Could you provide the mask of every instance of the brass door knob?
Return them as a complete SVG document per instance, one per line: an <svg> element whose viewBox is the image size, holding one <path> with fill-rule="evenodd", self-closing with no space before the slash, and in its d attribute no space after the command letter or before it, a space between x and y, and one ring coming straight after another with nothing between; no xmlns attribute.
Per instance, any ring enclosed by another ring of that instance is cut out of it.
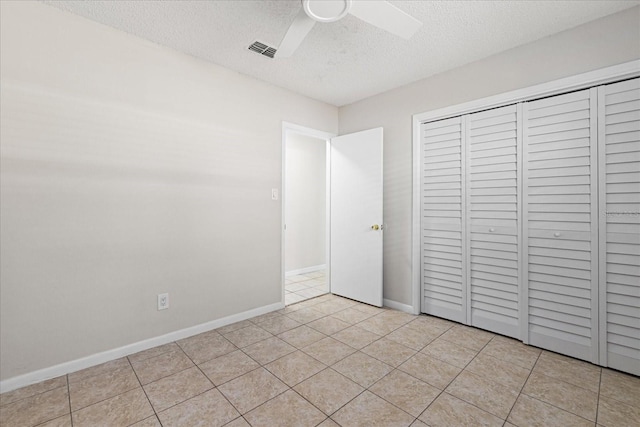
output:
<svg viewBox="0 0 640 427"><path fill-rule="evenodd" d="M375 224L371 226L371 229L375 230L379 230L380 228L381 227L377 224Z"/></svg>

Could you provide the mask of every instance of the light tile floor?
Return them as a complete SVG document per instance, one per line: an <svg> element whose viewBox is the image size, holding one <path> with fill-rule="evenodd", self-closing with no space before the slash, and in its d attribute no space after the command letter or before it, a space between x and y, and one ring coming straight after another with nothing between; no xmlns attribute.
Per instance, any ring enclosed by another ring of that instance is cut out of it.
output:
<svg viewBox="0 0 640 427"><path fill-rule="evenodd" d="M415 316L388 309L380 309L328 294L264 315L31 386L0 395L0 425L5 426L126 426L271 426L385 426L595 426L640 426L640 379L532 347L498 335L425 315Z"/></svg>
<svg viewBox="0 0 640 427"><path fill-rule="evenodd" d="M326 285L325 272L322 270L312 272L299 275L287 276L285 280L285 305L289 305L307 300L311 298L317 297L328 293L326 289Z"/></svg>

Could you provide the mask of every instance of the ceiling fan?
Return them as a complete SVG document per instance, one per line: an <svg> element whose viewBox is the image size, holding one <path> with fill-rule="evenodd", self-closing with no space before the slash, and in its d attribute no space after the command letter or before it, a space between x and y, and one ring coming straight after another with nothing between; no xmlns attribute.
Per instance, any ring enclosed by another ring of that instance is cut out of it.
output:
<svg viewBox="0 0 640 427"><path fill-rule="evenodd" d="M302 0L302 7L287 31L276 53L276 58L283 58L291 56L302 42L316 22L325 23L335 22L350 14L368 23L406 39L411 38L423 23L384 0Z"/></svg>

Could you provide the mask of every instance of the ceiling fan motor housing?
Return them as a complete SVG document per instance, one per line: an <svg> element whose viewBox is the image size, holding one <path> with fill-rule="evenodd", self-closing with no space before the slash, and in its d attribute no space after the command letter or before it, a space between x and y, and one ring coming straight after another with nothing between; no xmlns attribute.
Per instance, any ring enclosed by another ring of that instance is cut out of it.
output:
<svg viewBox="0 0 640 427"><path fill-rule="evenodd" d="M302 0L303 8L306 14L315 21L325 23L335 22L341 19L349 13L352 5L352 0Z"/></svg>

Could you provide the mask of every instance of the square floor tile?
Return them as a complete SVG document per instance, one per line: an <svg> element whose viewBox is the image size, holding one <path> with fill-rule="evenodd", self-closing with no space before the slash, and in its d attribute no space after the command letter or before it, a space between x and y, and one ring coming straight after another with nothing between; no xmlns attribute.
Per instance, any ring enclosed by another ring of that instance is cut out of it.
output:
<svg viewBox="0 0 640 427"><path fill-rule="evenodd" d="M360 349L368 345L381 338L381 336L358 327L359 326L352 326L332 335L332 338L336 339L356 349Z"/></svg>
<svg viewBox="0 0 640 427"><path fill-rule="evenodd" d="M337 305L335 301L331 300L329 301L325 301L313 306L315 310L316 310L327 315L331 315L347 308L343 305L338 303Z"/></svg>
<svg viewBox="0 0 640 427"><path fill-rule="evenodd" d="M532 372L540 373L569 383L589 390L596 393L599 392L601 368L586 362L552 353L543 350Z"/></svg>
<svg viewBox="0 0 640 427"><path fill-rule="evenodd" d="M10 403L55 389L61 387L67 387L67 375L44 381L4 393L0 394L0 407Z"/></svg>
<svg viewBox="0 0 640 427"><path fill-rule="evenodd" d="M441 335L442 339L452 342L455 344L478 351L482 349L494 336L494 334L474 328L462 325L457 325L447 331Z"/></svg>
<svg viewBox="0 0 640 427"><path fill-rule="evenodd" d="M174 351L179 350L178 345L174 342L154 347L127 356L131 363L137 363L150 358Z"/></svg>
<svg viewBox="0 0 640 427"><path fill-rule="evenodd" d="M420 350L436 338L438 335L428 335L418 329L405 325L387 335L386 338L413 349L417 351Z"/></svg>
<svg viewBox="0 0 640 427"><path fill-rule="evenodd" d="M327 417L321 412L298 394L291 390L289 390L246 414L245 417L252 427L271 427L275 426L284 427L315 427Z"/></svg>
<svg viewBox="0 0 640 427"><path fill-rule="evenodd" d="M535 372L533 372L527 381L522 393L560 408L587 419L595 422L598 402L598 394L560 380Z"/></svg>
<svg viewBox="0 0 640 427"><path fill-rule="evenodd" d="M346 328L350 326L350 324L336 318L332 316L327 316L308 323L308 326L321 332L327 335L331 335Z"/></svg>
<svg viewBox="0 0 640 427"><path fill-rule="evenodd" d="M268 400L287 390L288 387L276 377L263 368L259 368L242 376L228 382L217 388L233 405L239 412L243 414L253 409Z"/></svg>
<svg viewBox="0 0 640 427"><path fill-rule="evenodd" d="M321 318L327 315L316 310L312 307L302 308L298 310L291 313L286 314L287 317L296 321L300 323L305 324Z"/></svg>
<svg viewBox="0 0 640 427"><path fill-rule="evenodd" d="M600 391L601 396L610 399L616 400L631 405L640 405L640 377L630 375L608 369L602 369L602 374L601 378Z"/></svg>
<svg viewBox="0 0 640 427"><path fill-rule="evenodd" d="M454 366L442 361L430 357L421 353L418 353L408 360L397 369L399 369L439 389L443 390L460 372L461 368Z"/></svg>
<svg viewBox="0 0 640 427"><path fill-rule="evenodd" d="M415 417L419 416L440 393L440 390L425 383L399 370L395 370L387 375L368 389L370 391Z"/></svg>
<svg viewBox="0 0 640 427"><path fill-rule="evenodd" d="M203 334L201 334L178 341L177 343L192 360L195 364L199 364L231 352L237 349L235 345L234 345L218 333L214 331Z"/></svg>
<svg viewBox="0 0 640 427"><path fill-rule="evenodd" d="M470 362L466 369L468 371L485 378L499 383L516 391L520 391L529 377L530 369L520 367L511 363L500 360L493 357L480 354Z"/></svg>
<svg viewBox="0 0 640 427"><path fill-rule="evenodd" d="M607 427L624 427L622 426L636 427L640 425L640 408L637 401L634 405L628 405L617 400L601 397L599 401L598 418L597 420L598 424Z"/></svg>
<svg viewBox="0 0 640 427"><path fill-rule="evenodd" d="M392 366L397 367L403 363L416 353L417 351L388 339L382 338L363 348L361 351L367 354Z"/></svg>
<svg viewBox="0 0 640 427"><path fill-rule="evenodd" d="M498 427L502 426L504 421L496 416L474 406L447 393L443 393L420 415L419 419L425 422L428 426L437 427L464 426L477 426Z"/></svg>
<svg viewBox="0 0 640 427"><path fill-rule="evenodd" d="M41 393L7 404L0 407L0 424L4 426L34 426L70 413L69 398L67 386L63 386Z"/></svg>
<svg viewBox="0 0 640 427"><path fill-rule="evenodd" d="M196 427L216 427L225 425L229 422L241 416L234 408L221 394L217 389L213 389L199 395L159 413L158 415L164 427L179 427L183 426Z"/></svg>
<svg viewBox="0 0 640 427"><path fill-rule="evenodd" d="M244 352L259 363L264 365L296 350L296 348L277 337L272 337L248 346L243 349Z"/></svg>
<svg viewBox="0 0 640 427"><path fill-rule="evenodd" d="M153 410L141 387L87 407L72 413L73 423L74 427L117 426L125 426L130 425L147 418L154 414Z"/></svg>
<svg viewBox="0 0 640 427"><path fill-rule="evenodd" d="M38 427L72 427L71 415L68 414L63 416L38 425ZM159 424L152 427L161 427ZM136 425L132 426L134 427L141 427ZM145 427L147 426L140 426Z"/></svg>
<svg viewBox="0 0 640 427"><path fill-rule="evenodd" d="M518 396L518 392L510 389L498 383L491 381L485 379L467 371L464 371L447 387L446 392L497 416L502 419L506 419Z"/></svg>
<svg viewBox="0 0 640 427"><path fill-rule="evenodd" d="M357 350L332 338L328 337L309 345L303 348L302 351L303 351L312 357L327 365L331 365L351 354Z"/></svg>
<svg viewBox="0 0 640 427"><path fill-rule="evenodd" d="M261 366L242 351L238 350L207 362L199 366L203 373L217 386L225 383Z"/></svg>
<svg viewBox="0 0 640 427"><path fill-rule="evenodd" d="M457 324L453 322L436 317L425 315L420 315L407 324L408 327L420 330L426 335L433 336L437 337L441 335L445 332L450 329Z"/></svg>
<svg viewBox="0 0 640 427"><path fill-rule="evenodd" d="M291 387L312 376L326 368L326 365L300 351L296 351L270 363L265 366L269 371L285 383Z"/></svg>
<svg viewBox="0 0 640 427"><path fill-rule="evenodd" d="M71 373L68 375L68 379L69 383L71 383L85 379L91 376L102 374L111 371L131 366L128 359L125 357L117 359L111 361L94 366Z"/></svg>
<svg viewBox="0 0 640 427"><path fill-rule="evenodd" d="M365 389L362 387L330 368L328 368L311 377L294 387L295 390L326 414L330 415L358 395Z"/></svg>
<svg viewBox="0 0 640 427"><path fill-rule="evenodd" d="M537 348L528 346L516 340L499 336L495 336L482 351L482 354L494 357L524 368L532 369L541 353L541 350Z"/></svg>
<svg viewBox="0 0 640 427"><path fill-rule="evenodd" d="M382 315L384 313L380 313L363 321L357 324L359 327L379 335L385 335L390 333L404 324L405 322L401 321L398 319L394 320Z"/></svg>
<svg viewBox="0 0 640 427"><path fill-rule="evenodd" d="M268 338L272 337L272 334L261 328L254 325L243 328L222 335L238 347L242 348Z"/></svg>
<svg viewBox="0 0 640 427"><path fill-rule="evenodd" d="M333 365L332 368L365 388L367 388L390 372L394 368L376 359L361 352L356 352Z"/></svg>
<svg viewBox="0 0 640 427"><path fill-rule="evenodd" d="M74 411L133 389L140 387L140 384L131 366L124 368L89 377L81 381L74 382L69 385L71 410Z"/></svg>
<svg viewBox="0 0 640 427"><path fill-rule="evenodd" d="M300 323L286 316L279 316L265 321L260 323L259 326L272 334L276 335L295 328L302 325Z"/></svg>
<svg viewBox="0 0 640 427"><path fill-rule="evenodd" d="M236 322L216 329L215 332L216 331L222 335L245 327L253 325L253 324L254 323L247 319L242 321Z"/></svg>
<svg viewBox="0 0 640 427"><path fill-rule="evenodd" d="M464 368L478 353L477 351L453 343L440 338L438 338L426 346L421 352L426 355L440 360L461 368Z"/></svg>
<svg viewBox="0 0 640 427"><path fill-rule="evenodd" d="M574 427L593 427L594 423L551 405L525 395L521 394L518 398L507 420L516 426L547 427L551 426Z"/></svg>
<svg viewBox="0 0 640 427"><path fill-rule="evenodd" d="M367 313L360 311L353 307L349 307L332 315L333 317L343 321L351 324L355 324L360 322L374 315L373 313Z"/></svg>
<svg viewBox="0 0 640 427"><path fill-rule="evenodd" d="M131 427L162 427L157 417L158 416L154 416L147 418L132 425Z"/></svg>
<svg viewBox="0 0 640 427"><path fill-rule="evenodd" d="M143 387L155 411L159 412L204 392L214 387L212 383L207 378L196 366L148 384Z"/></svg>
<svg viewBox="0 0 640 427"><path fill-rule="evenodd" d="M365 391L334 414L332 417L339 425L354 427L371 427L375 426L388 427L406 427L411 425L414 421L414 417L410 415L368 391Z"/></svg>
<svg viewBox="0 0 640 427"><path fill-rule="evenodd" d="M297 348L302 348L308 345L327 337L325 335L307 326L304 325L299 327L280 334L277 336L281 339L292 345Z"/></svg>
<svg viewBox="0 0 640 427"><path fill-rule="evenodd" d="M132 364L135 371L140 381L143 385L157 380L194 366L192 362L181 349L167 353L138 362Z"/></svg>

